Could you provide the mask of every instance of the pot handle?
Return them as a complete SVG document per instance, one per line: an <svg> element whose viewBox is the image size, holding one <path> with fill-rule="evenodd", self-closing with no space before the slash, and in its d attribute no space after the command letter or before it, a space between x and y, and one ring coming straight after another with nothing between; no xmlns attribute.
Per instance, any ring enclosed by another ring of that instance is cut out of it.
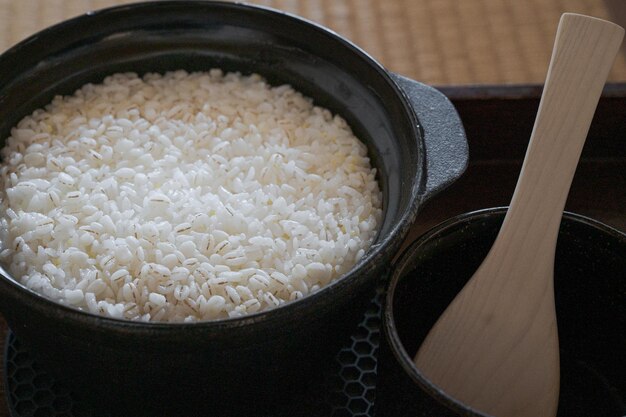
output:
<svg viewBox="0 0 626 417"><path fill-rule="evenodd" d="M461 176L467 167L469 158L468 147L464 129L458 113L448 98L437 89L394 73L390 73L391 77L405 94L418 120L418 128L422 134L424 141L426 168L426 182L425 189L422 195L422 201L428 200L445 188Z"/></svg>

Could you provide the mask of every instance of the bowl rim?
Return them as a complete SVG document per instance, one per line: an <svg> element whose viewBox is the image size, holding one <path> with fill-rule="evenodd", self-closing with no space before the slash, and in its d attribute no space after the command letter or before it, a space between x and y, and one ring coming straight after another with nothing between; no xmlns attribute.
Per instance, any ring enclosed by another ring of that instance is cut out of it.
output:
<svg viewBox="0 0 626 417"><path fill-rule="evenodd" d="M435 237L441 235L445 235L447 231L463 224L480 221L482 219L498 216L505 216L509 206L500 206L472 211L452 217L437 224L412 241L403 251L393 264L389 282L386 287L382 317L382 329L393 358L399 365L410 379L440 403L460 414L467 417L492 417L479 411L448 395L445 391L430 381L419 369L414 366L412 359L403 346L398 335L393 312L394 306L395 291L406 267L410 266L412 259L422 246ZM626 233L604 223L587 216L567 211L563 211L563 218L570 222L577 223L595 229L601 233L605 233L626 246Z"/></svg>
<svg viewBox="0 0 626 417"><path fill-rule="evenodd" d="M223 328L241 327L260 322L277 323L292 315L294 311L305 309L330 293L341 291L353 280L349 277L363 277L378 267L393 248L395 252L399 249L404 236L408 231L419 210L426 181L426 163L423 138L417 118L404 91L393 81L388 70L364 50L336 32L322 25L297 15L262 5L216 0L152 0L114 6L87 12L47 27L23 40L0 54L0 68L8 58L20 53L34 44L65 31L79 24L110 15L130 13L147 8L190 7L205 7L224 8L245 13L261 13L274 18L285 19L297 24L307 26L336 43L340 47L350 52L372 68L380 78L398 96L398 102L402 106L417 147L418 175L410 191L409 203L382 239L379 231L373 243L362 258L346 273L338 277L329 284L299 300L289 301L274 308L238 317L231 317L187 323L183 322L141 322L103 316L57 302L25 286L16 280L0 264L0 285L8 287L19 297L26 297L27 305L48 313L53 312L66 320L72 320L82 323L97 323L98 328L114 330L123 329L125 334L130 330L152 334L165 331L205 330L218 331ZM387 208L383 200L383 211L382 224L387 214Z"/></svg>

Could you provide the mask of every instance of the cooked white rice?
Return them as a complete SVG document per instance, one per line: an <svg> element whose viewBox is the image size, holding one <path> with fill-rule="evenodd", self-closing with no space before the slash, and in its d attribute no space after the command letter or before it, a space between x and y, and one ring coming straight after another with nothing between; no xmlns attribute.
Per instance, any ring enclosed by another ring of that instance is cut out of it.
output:
<svg viewBox="0 0 626 417"><path fill-rule="evenodd" d="M272 88L258 75L246 76L214 70L196 73L180 71L159 75L116 74L105 79L102 85L87 84L70 97L56 97L50 105L21 120L8 137L2 156L0 202L0 260L20 283L59 302L101 315L132 320L182 322L234 317L269 309L313 293L350 269L363 255L375 237L381 216L381 194L364 145L353 135L345 120L316 105L287 85Z"/></svg>

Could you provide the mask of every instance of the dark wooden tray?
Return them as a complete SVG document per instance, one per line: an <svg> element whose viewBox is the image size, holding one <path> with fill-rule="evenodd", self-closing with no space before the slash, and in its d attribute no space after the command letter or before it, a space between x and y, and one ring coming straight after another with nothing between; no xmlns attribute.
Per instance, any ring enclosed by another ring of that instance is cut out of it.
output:
<svg viewBox="0 0 626 417"><path fill-rule="evenodd" d="M441 87L442 91L453 101L464 123L469 144L470 162L467 170L460 180L425 205L407 240L412 240L431 227L448 218L462 213L484 208L508 205L513 192L525 153L539 103L542 87L537 85L511 86ZM606 85L595 115L568 198L565 209L596 219L622 231L626 231L626 83Z"/></svg>
<svg viewBox="0 0 626 417"><path fill-rule="evenodd" d="M511 197L530 135L541 92L541 86L506 86L444 87L440 88L455 104L466 128L470 150L470 164L464 176L456 183L429 202L423 209L408 238L408 242L439 222L458 214L483 208L507 205ZM598 220L626 232L626 84L613 84L606 87L595 116L571 190L566 209ZM0 417L9 417L5 394L4 378L0 378ZM6 338L7 324L0 318L0 342ZM5 360L4 356L0 364L4 366Z"/></svg>

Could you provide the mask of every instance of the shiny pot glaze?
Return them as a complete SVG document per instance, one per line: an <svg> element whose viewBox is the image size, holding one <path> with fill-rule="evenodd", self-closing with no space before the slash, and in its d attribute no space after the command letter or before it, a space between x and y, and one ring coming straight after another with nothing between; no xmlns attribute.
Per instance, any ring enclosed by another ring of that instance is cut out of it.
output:
<svg viewBox="0 0 626 417"><path fill-rule="evenodd" d="M561 388L558 417L580 417L587 416L620 417L626 414L626 364L623 359L626 343L623 330L626 326L626 235L594 220L566 212L561 223L555 261L555 292L561 363ZM506 213L506 207L478 211L453 218L435 227L411 244L396 262L386 294L383 310L383 325L378 368L377 399L377 416L458 416L487 417L449 396L424 377L414 365L412 360L421 343L438 318L482 262L495 238Z"/></svg>
<svg viewBox="0 0 626 417"><path fill-rule="evenodd" d="M317 377L358 320L424 201L459 177L467 165L468 153L462 125L451 103L439 91L387 71L362 51L331 31L300 18L261 7L229 3L194 1L164 1L123 6L90 13L40 32L0 55L0 139L5 140L11 127L35 109L47 104L55 94L69 94L86 82L98 82L113 72L132 71L140 73L184 69L191 71L220 67L223 71L259 72L272 84L287 83L343 117L369 148L371 159L378 169L384 204L384 221L374 246L348 274L315 294L272 310L239 318L191 324L138 323L98 317L56 304L12 281L4 270L0 282L0 307L12 330L57 377L67 380L83 398L98 406L104 397L111 415L161 415L203 409L219 411L219 415L238 414L244 409L251 409L253 414L273 413L278 402L291 414L298 406L289 402L289 390L301 390Z"/></svg>

